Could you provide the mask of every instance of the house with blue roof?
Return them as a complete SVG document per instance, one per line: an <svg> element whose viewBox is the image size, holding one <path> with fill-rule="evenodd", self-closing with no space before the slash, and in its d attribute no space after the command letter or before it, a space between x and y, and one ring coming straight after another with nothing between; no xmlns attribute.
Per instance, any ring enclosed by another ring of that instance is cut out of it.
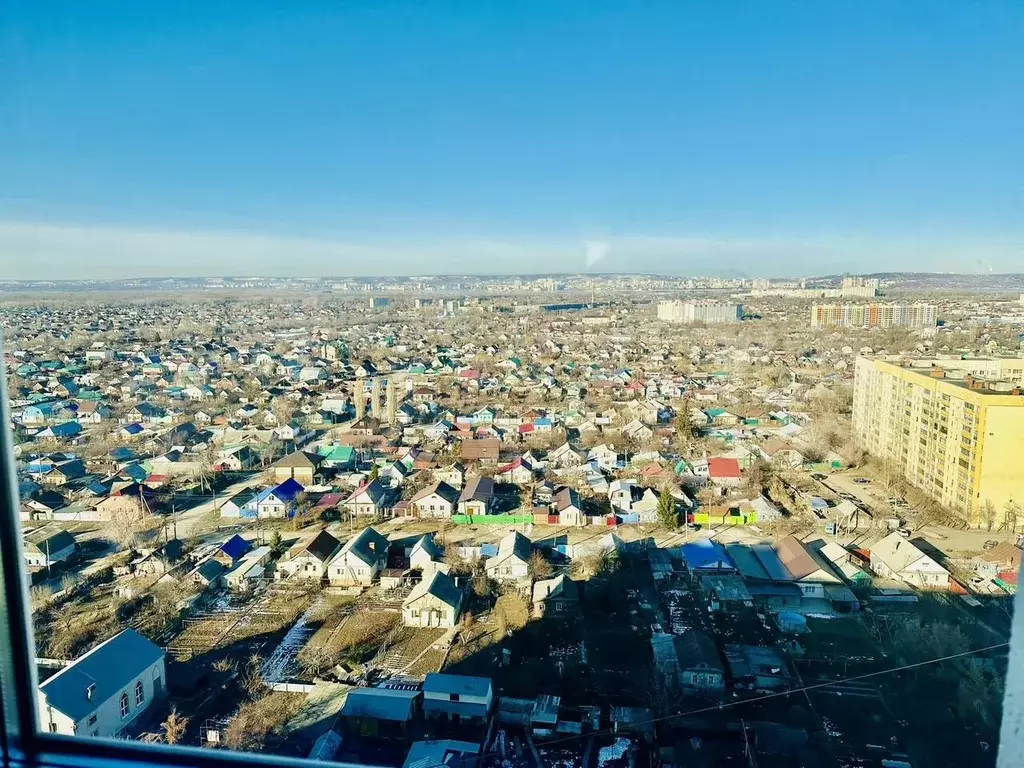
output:
<svg viewBox="0 0 1024 768"><path fill-rule="evenodd" d="M127 629L95 647L38 686L36 700L38 723L44 731L57 734L109 738L119 737L136 732L145 724L147 713L164 698L166 691L165 652L133 629Z"/></svg>
<svg viewBox="0 0 1024 768"><path fill-rule="evenodd" d="M68 421L45 428L36 433L34 437L38 439L70 440L80 435L83 431L82 425L76 421Z"/></svg>
<svg viewBox="0 0 1024 768"><path fill-rule="evenodd" d="M299 495L304 492L304 487L293 478L289 478L277 486L260 492L252 501L248 502L249 509L255 505L257 517L272 517L276 518L293 517L297 509Z"/></svg>
<svg viewBox="0 0 1024 768"><path fill-rule="evenodd" d="M252 543L239 535L235 534L227 541L223 544L214 556L214 560L228 567L232 566L248 553L253 547Z"/></svg>
<svg viewBox="0 0 1024 768"><path fill-rule="evenodd" d="M692 579L704 575L715 575L735 574L737 569L724 546L718 542L707 539L700 539L683 545L682 550L682 559Z"/></svg>

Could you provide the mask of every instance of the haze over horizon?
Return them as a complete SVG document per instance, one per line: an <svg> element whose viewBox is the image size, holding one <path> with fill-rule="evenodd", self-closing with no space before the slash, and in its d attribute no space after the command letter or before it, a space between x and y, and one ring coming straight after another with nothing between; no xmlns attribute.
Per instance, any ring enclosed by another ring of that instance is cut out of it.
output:
<svg viewBox="0 0 1024 768"><path fill-rule="evenodd" d="M629 272L779 276L881 271L1024 272L1023 107L1018 76L1024 67L1024 5L1012 1L974 5L929 1L759 4L576 2L532 5L379 2L364 6L332 3L76 3L13 0L7 6L0 55L11 65L0 103L0 277L15 279L252 275L279 276Z"/></svg>

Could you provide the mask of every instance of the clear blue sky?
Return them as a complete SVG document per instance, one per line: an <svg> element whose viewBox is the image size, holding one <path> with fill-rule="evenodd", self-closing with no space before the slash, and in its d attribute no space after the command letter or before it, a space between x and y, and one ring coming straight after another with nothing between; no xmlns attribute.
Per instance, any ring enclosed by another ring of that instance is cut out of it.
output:
<svg viewBox="0 0 1024 768"><path fill-rule="evenodd" d="M754 275L907 269L1024 271L1024 2L942 0L714 1L486 0L230 2L5 0L0 21L0 277L200 274L374 274L582 270L587 241L608 243L597 269L696 272L735 269Z"/></svg>

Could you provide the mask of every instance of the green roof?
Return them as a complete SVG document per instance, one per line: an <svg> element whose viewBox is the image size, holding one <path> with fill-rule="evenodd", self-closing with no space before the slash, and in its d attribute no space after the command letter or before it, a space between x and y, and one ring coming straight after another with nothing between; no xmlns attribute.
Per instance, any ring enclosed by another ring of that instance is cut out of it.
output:
<svg viewBox="0 0 1024 768"><path fill-rule="evenodd" d="M352 460L355 454L355 449L351 446L338 445L334 446L321 446L320 453L326 461L347 463Z"/></svg>

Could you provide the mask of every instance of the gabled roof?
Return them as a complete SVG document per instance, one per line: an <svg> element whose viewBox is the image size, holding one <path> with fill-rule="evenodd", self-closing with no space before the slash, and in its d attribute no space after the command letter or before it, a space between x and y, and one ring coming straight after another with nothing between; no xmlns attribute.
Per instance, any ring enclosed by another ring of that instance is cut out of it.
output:
<svg viewBox="0 0 1024 768"><path fill-rule="evenodd" d="M700 632L690 629L674 639L675 649L680 669L686 670L701 666L705 666L720 671L724 671L724 665L713 640Z"/></svg>
<svg viewBox="0 0 1024 768"><path fill-rule="evenodd" d="M496 564L503 561L509 557L514 556L524 562L528 562L532 553L532 544L530 540L522 534L517 531L511 531L500 540L498 554L487 564L490 565L492 561Z"/></svg>
<svg viewBox="0 0 1024 768"><path fill-rule="evenodd" d="M460 496L460 492L444 481L438 481L432 485L424 488L419 491L411 498L415 502L432 495L436 494L442 498L450 504L456 504Z"/></svg>
<svg viewBox="0 0 1024 768"><path fill-rule="evenodd" d="M233 560L237 560L243 556L252 549L252 543L237 534L235 534L219 548L225 554Z"/></svg>
<svg viewBox="0 0 1024 768"><path fill-rule="evenodd" d="M304 487L293 478L289 478L273 489L273 494L282 501L288 502L292 501L300 494L304 492Z"/></svg>
<svg viewBox="0 0 1024 768"><path fill-rule="evenodd" d="M877 561L884 562L893 572L899 572L904 570L927 555L908 540L902 537L897 530L893 532L881 540L872 545L870 549L872 562Z"/></svg>
<svg viewBox="0 0 1024 768"><path fill-rule="evenodd" d="M415 586L403 603L404 607L429 594L458 611L464 594L451 577L440 571L436 571L429 581L424 580Z"/></svg>
<svg viewBox="0 0 1024 768"><path fill-rule="evenodd" d="M827 581L840 581L827 563L814 552L810 550L795 536L791 535L781 540L777 546L777 550L780 559L795 581L799 581L815 574L823 575Z"/></svg>
<svg viewBox="0 0 1024 768"><path fill-rule="evenodd" d="M579 592L577 584L563 573L558 576L550 579L537 581L533 586L532 597L534 603L553 598L557 598L574 601L579 599Z"/></svg>
<svg viewBox="0 0 1024 768"><path fill-rule="evenodd" d="M26 543L29 547L42 553L55 553L69 546L74 546L76 542L74 536L66 530L57 530L49 531L45 529L28 534L25 538Z"/></svg>
<svg viewBox="0 0 1024 768"><path fill-rule="evenodd" d="M149 667L164 657L164 651L132 629L127 629L95 647L40 685L39 690L45 695L49 705L77 722L96 710L102 703L132 685L133 681L147 671ZM90 686L94 686L91 701L87 694Z"/></svg>
<svg viewBox="0 0 1024 768"><path fill-rule="evenodd" d="M308 554L323 563L328 562L337 551L340 543L335 537L325 530L323 530L301 551L305 554Z"/></svg>
<svg viewBox="0 0 1024 768"><path fill-rule="evenodd" d="M274 468L317 468L324 459L324 456L314 453L303 451L296 451L283 457L270 466Z"/></svg>
<svg viewBox="0 0 1024 768"><path fill-rule="evenodd" d="M338 556L350 553L354 555L362 562L368 565L374 564L386 555L389 543L387 538L378 532L372 527L367 527L345 543Z"/></svg>
<svg viewBox="0 0 1024 768"><path fill-rule="evenodd" d="M488 502L494 497L494 482L492 478L483 476L469 478L458 500L460 503L475 500Z"/></svg>
<svg viewBox="0 0 1024 768"><path fill-rule="evenodd" d="M689 569L736 570L735 566L727 551L723 545L709 539L700 539L683 545L682 550L682 558Z"/></svg>
<svg viewBox="0 0 1024 768"><path fill-rule="evenodd" d="M717 457L708 459L708 466L709 476L715 478L740 478L741 474L740 465L738 459L730 458Z"/></svg>

